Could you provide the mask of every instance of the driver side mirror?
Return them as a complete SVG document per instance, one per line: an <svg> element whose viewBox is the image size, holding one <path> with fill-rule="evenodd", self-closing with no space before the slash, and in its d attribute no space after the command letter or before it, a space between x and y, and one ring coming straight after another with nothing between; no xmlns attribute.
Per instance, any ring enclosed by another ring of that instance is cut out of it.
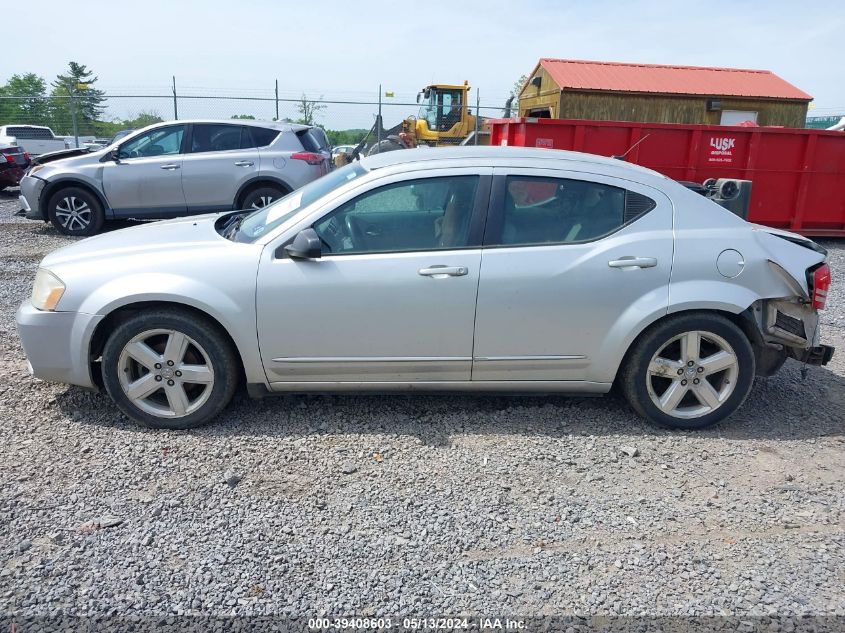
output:
<svg viewBox="0 0 845 633"><path fill-rule="evenodd" d="M116 163L120 162L120 148L116 148L112 150L111 151L108 156L112 160Z"/></svg>
<svg viewBox="0 0 845 633"><path fill-rule="evenodd" d="M321 257L322 247L321 241L316 231L312 228L306 228L297 234L292 242L283 248L285 252L291 259L318 259Z"/></svg>

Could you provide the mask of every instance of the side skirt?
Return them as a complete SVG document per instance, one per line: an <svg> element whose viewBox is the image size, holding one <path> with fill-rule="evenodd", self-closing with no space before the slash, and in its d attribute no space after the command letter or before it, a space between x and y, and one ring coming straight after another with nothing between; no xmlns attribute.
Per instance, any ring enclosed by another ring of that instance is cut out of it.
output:
<svg viewBox="0 0 845 633"><path fill-rule="evenodd" d="M481 393L512 394L532 394L536 395L568 393L586 395L599 395L607 393L613 384L587 381L417 381L415 382L274 382L269 385L269 389L263 385L254 384L248 385L248 392L251 397L260 397L276 394L307 393L322 393L326 394L347 393L377 394L416 393L451 394L458 393L476 394Z"/></svg>

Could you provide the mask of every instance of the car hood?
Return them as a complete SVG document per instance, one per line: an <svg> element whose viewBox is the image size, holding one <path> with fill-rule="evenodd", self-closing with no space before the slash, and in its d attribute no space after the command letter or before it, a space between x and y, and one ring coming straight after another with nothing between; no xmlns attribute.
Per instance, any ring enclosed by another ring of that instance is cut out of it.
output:
<svg viewBox="0 0 845 633"><path fill-rule="evenodd" d="M36 157L32 161L34 165L44 165L59 160L65 160L83 155L87 155L91 154L91 149L84 147L80 147L55 151L41 154Z"/></svg>
<svg viewBox="0 0 845 633"><path fill-rule="evenodd" d="M215 231L215 221L222 216L219 212L205 215L146 223L137 226L114 231L88 238L50 253L42 260L41 267L49 268L66 264L122 256L148 255L154 258L166 257L169 251L178 250L181 255L187 251L217 246L235 245Z"/></svg>

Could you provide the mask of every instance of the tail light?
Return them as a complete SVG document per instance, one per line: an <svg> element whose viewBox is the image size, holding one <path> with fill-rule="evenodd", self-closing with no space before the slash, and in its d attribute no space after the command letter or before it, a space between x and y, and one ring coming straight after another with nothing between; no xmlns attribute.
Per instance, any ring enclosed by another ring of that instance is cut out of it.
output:
<svg viewBox="0 0 845 633"><path fill-rule="evenodd" d="M812 307L815 309L820 310L825 308L827 296L831 283L831 274L830 269L827 263L823 263L812 271L812 283L811 287Z"/></svg>
<svg viewBox="0 0 845 633"><path fill-rule="evenodd" d="M11 154L4 154L6 162L14 164L15 163L15 159L13 155Z"/></svg>
<svg viewBox="0 0 845 633"><path fill-rule="evenodd" d="M322 163L325 159L323 155L319 153L313 152L297 152L291 155L291 159L304 161L310 165L318 165Z"/></svg>
<svg viewBox="0 0 845 633"><path fill-rule="evenodd" d="M24 152L24 157L26 161L30 161L31 159L31 157L29 153L28 152Z"/></svg>

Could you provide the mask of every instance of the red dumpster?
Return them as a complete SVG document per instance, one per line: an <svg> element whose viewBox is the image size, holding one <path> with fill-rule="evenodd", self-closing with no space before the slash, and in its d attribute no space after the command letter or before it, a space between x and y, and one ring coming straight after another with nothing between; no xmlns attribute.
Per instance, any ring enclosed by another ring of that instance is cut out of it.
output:
<svg viewBox="0 0 845 633"><path fill-rule="evenodd" d="M626 154L626 161L648 167L674 179L701 182L709 178L735 178L753 181L748 221L816 236L845 236L845 133L832 131L766 127L739 127L629 122L518 118L490 120L491 145L509 145L573 150L607 156Z"/></svg>

